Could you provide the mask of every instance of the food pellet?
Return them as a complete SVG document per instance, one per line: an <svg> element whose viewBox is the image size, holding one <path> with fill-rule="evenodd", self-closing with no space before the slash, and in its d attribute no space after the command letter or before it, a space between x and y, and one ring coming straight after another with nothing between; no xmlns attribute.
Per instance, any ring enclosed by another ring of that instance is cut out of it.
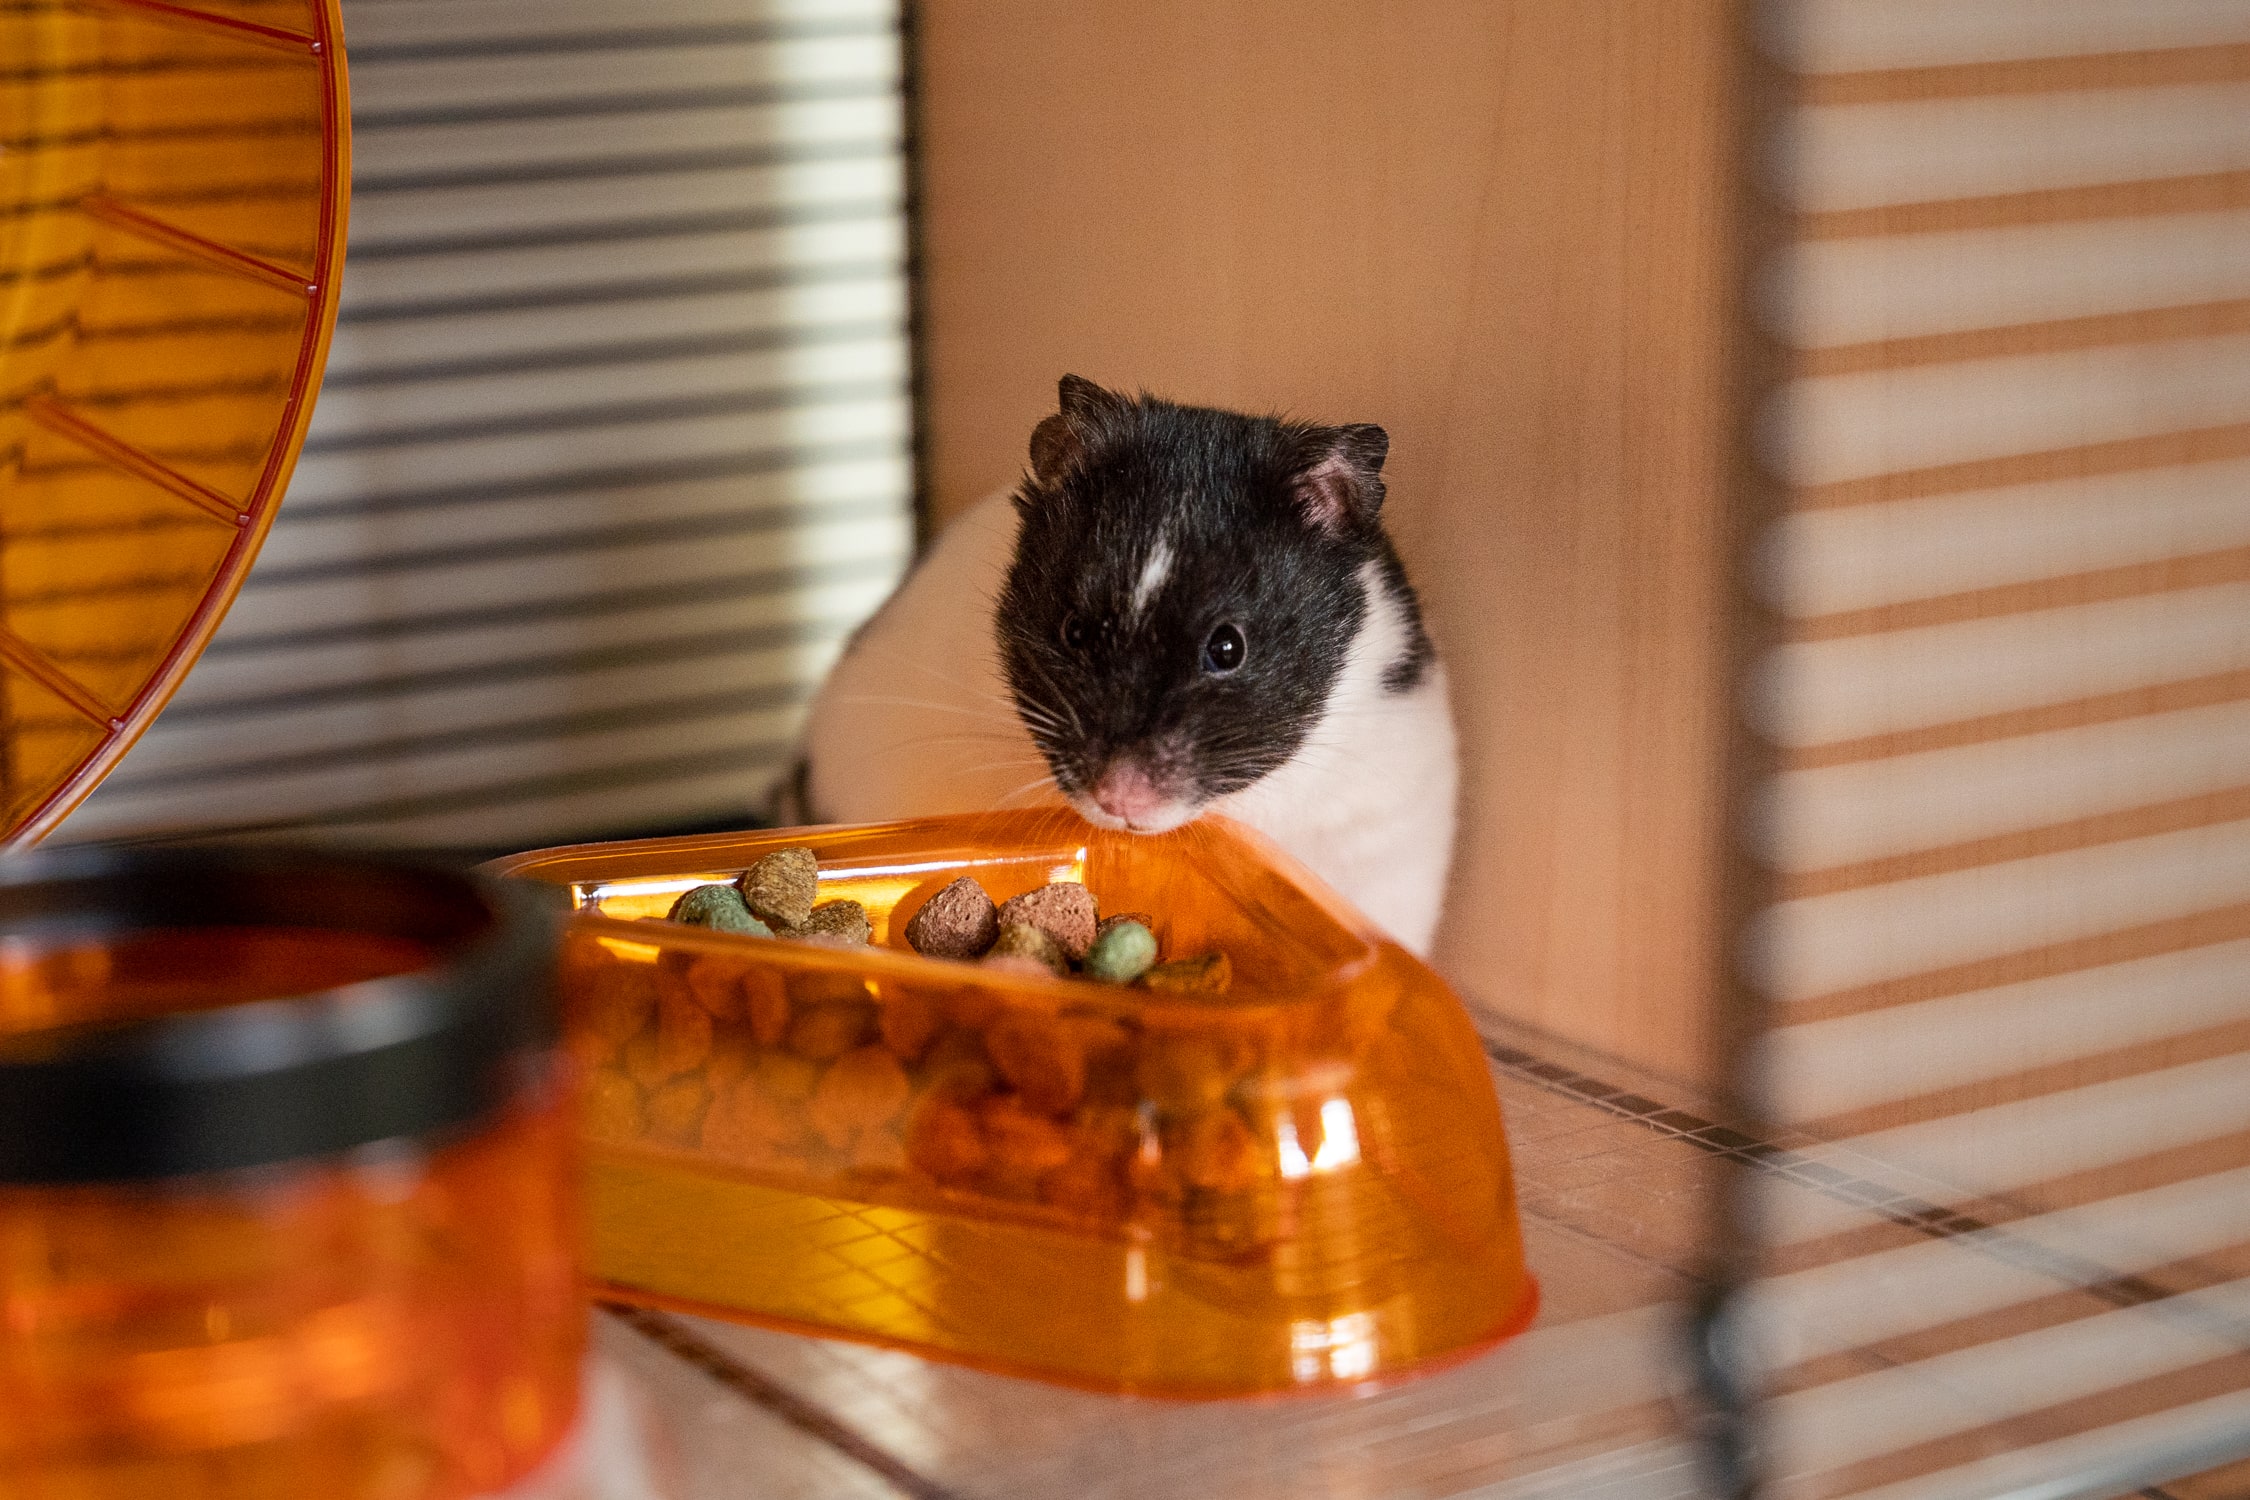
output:
<svg viewBox="0 0 2250 1500"><path fill-rule="evenodd" d="M813 907L803 924L788 935L808 940L832 943L839 946L865 946L872 939L872 925L862 904L852 900L836 900Z"/></svg>
<svg viewBox="0 0 2250 1500"><path fill-rule="evenodd" d="M1097 921L1097 908L1094 896L1082 883L1058 880L1003 902L995 916L1003 932L1010 923L1028 924L1042 930L1059 945L1072 964L1083 960L1094 938Z"/></svg>
<svg viewBox="0 0 2250 1500"><path fill-rule="evenodd" d="M740 894L751 913L781 929L793 929L805 923L813 911L818 891L818 859L813 849L793 846L767 854L742 875L739 882Z"/></svg>
<svg viewBox="0 0 2250 1500"><path fill-rule="evenodd" d="M839 1057L824 1073L807 1106L807 1118L821 1137L838 1150L848 1149L863 1131L885 1128L904 1108L912 1090L903 1068L886 1048L868 1045Z"/></svg>
<svg viewBox="0 0 2250 1500"><path fill-rule="evenodd" d="M689 991L714 1020L724 1022L742 1019L745 1006L744 971L741 965L731 958L714 955L704 955L692 959L685 972L685 982Z"/></svg>
<svg viewBox="0 0 2250 1500"><path fill-rule="evenodd" d="M762 1047L778 1046L788 1031L793 1015L792 1002L783 975L769 968L757 968L744 973L741 982L745 1011L753 1039Z"/></svg>
<svg viewBox="0 0 2250 1500"><path fill-rule="evenodd" d="M1231 964L1225 953L1213 953L1202 956L1155 965L1140 977L1139 983L1150 989L1173 992L1223 994L1231 985Z"/></svg>
<svg viewBox="0 0 2250 1500"><path fill-rule="evenodd" d="M1068 974L1070 966L1068 954L1049 933L1036 925L1011 921L1002 923L998 937L985 962L1009 959L1025 959L1038 963L1051 973Z"/></svg>
<svg viewBox="0 0 2250 1500"><path fill-rule="evenodd" d="M1153 915L1141 912L1115 913L1104 918L1097 924L1095 935L1097 941L1114 928L1127 923L1136 923L1153 933L1157 922Z"/></svg>
<svg viewBox="0 0 2250 1500"><path fill-rule="evenodd" d="M942 1183L956 1184L971 1180L982 1172L991 1154L975 1116L964 1105L942 1097L925 1097L910 1113L904 1137L905 1153L912 1164Z"/></svg>
<svg viewBox="0 0 2250 1500"><path fill-rule="evenodd" d="M984 955L998 938L999 926L995 904L973 877L961 876L929 899L906 925L905 936L912 949L926 956L969 960Z"/></svg>
<svg viewBox="0 0 2250 1500"><path fill-rule="evenodd" d="M1083 968L1088 977L1112 984L1129 984L1139 978L1155 964L1157 953L1156 939L1150 929L1140 921L1126 920L1105 924L1086 953Z"/></svg>
<svg viewBox="0 0 2250 1500"><path fill-rule="evenodd" d="M668 920L724 931L771 937L772 930L751 912L739 891L730 885L707 884L694 887L678 897L668 912Z"/></svg>
<svg viewBox="0 0 2250 1500"><path fill-rule="evenodd" d="M1083 1098L1087 1061L1077 1035L1060 1019L1026 1013L1006 1016L987 1032L984 1043L995 1067L1031 1107L1049 1115L1067 1115Z"/></svg>
<svg viewBox="0 0 2250 1500"><path fill-rule="evenodd" d="M709 1057L713 1042L713 1020L709 1012L690 996L665 993L659 999L657 1041L657 1065L668 1078L703 1067Z"/></svg>
<svg viewBox="0 0 2250 1500"><path fill-rule="evenodd" d="M682 1145L694 1144L698 1139L709 1098L703 1079L682 1076L651 1092L645 1107L649 1131L670 1143Z"/></svg>
<svg viewBox="0 0 2250 1500"><path fill-rule="evenodd" d="M816 1005L799 1014L790 1025L785 1044L788 1051L801 1058L816 1062L830 1062L862 1044L872 1029L873 1007L866 1004L845 1002Z"/></svg>

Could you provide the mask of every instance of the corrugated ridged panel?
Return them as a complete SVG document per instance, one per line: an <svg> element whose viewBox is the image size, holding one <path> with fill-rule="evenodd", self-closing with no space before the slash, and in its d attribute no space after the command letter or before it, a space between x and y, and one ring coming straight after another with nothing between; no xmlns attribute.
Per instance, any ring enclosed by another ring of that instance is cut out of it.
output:
<svg viewBox="0 0 2250 1500"><path fill-rule="evenodd" d="M1745 711L1772 754L1749 831L1775 894L1742 936L1748 979L1771 1017L1756 1078L1784 1146L1763 1227L1769 1274L1755 1289L1779 1494L1895 1500L2111 1494L2210 1468L2250 1451L2250 5L2238 0L2146 0L2130 5L2024 0L1788 0L1767 8L1763 33L1793 95L1766 158L1768 188L1793 232L1761 268L1759 311L1787 369L1761 409L1759 462L1787 499L1756 541L1753 582L1779 636L1746 685Z"/></svg>
<svg viewBox="0 0 2250 1500"><path fill-rule="evenodd" d="M894 583L911 547L900 33L891 0L350 0L345 9L354 90L355 192L342 314L312 435L270 540L223 629L162 720L60 834L66 839L270 827L406 843L504 846L744 814L784 764L805 698L846 633Z"/></svg>

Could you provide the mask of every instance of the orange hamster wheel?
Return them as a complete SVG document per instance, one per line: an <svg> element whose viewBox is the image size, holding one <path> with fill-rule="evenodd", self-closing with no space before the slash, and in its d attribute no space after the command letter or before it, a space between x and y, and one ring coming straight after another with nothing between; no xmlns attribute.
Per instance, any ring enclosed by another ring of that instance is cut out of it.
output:
<svg viewBox="0 0 2250 1500"><path fill-rule="evenodd" d="M304 438L333 327L348 195L348 88L336 0L32 0L0 14L0 507L0 841L28 844L53 828L128 749L174 692L232 602L268 530Z"/></svg>

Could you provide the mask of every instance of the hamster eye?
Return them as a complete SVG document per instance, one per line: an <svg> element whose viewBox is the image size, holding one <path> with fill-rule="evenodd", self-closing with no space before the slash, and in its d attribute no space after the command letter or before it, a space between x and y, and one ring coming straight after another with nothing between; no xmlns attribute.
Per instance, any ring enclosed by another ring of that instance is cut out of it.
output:
<svg viewBox="0 0 2250 1500"><path fill-rule="evenodd" d="M1091 626L1079 616L1074 613L1065 616L1060 628L1060 635L1064 644L1073 651L1083 652L1091 645L1093 633Z"/></svg>
<svg viewBox="0 0 2250 1500"><path fill-rule="evenodd" d="M1211 634L1203 647L1202 669L1210 675L1228 675L1244 664L1247 653L1246 641L1241 631L1233 623L1219 625Z"/></svg>

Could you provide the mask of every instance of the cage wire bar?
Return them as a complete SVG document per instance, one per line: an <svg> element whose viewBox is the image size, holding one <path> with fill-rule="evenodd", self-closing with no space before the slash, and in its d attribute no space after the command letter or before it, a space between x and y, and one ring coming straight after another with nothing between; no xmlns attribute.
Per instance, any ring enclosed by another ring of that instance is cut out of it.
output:
<svg viewBox="0 0 2250 1500"><path fill-rule="evenodd" d="M2250 1455L2250 5L1779 0L1752 25L1763 106L1752 144L1745 666L1733 1089L1762 1142L1733 1197L1731 1283L1703 1328L1716 1387L1758 1391L1738 1492L1814 1500L2059 1500L2120 1494L2240 1496L2247 1471L2193 1478Z"/></svg>

